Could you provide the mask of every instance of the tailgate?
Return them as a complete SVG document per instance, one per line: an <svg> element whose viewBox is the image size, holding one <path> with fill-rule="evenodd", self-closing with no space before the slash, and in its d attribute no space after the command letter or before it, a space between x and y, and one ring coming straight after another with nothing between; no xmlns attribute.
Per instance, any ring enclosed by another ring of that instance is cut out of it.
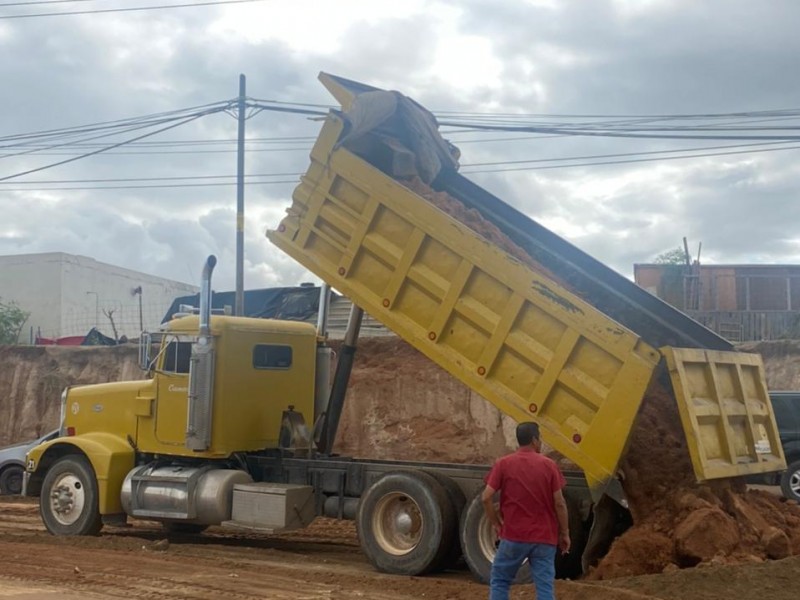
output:
<svg viewBox="0 0 800 600"><path fill-rule="evenodd" d="M293 195L293 204L277 230L268 232L269 240L515 420L535 420L540 424L544 441L583 469L596 498L614 478L640 405L660 355L636 335L546 277L530 268L344 148L333 150L343 125L338 116L330 115L312 152L312 164Z"/></svg>
<svg viewBox="0 0 800 600"><path fill-rule="evenodd" d="M782 470L787 468L766 384L762 360L759 354L664 347L660 349L666 358L696 478L700 481Z"/></svg>

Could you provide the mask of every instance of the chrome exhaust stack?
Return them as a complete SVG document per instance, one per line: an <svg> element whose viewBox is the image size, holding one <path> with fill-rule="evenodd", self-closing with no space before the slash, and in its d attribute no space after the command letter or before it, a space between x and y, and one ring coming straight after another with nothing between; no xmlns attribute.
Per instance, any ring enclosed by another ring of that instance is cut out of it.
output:
<svg viewBox="0 0 800 600"><path fill-rule="evenodd" d="M215 354L210 322L212 299L211 277L217 261L216 256L210 255L203 267L200 297L199 324L199 336L197 342L193 344L190 365L188 401L188 414L186 436L186 448L195 451L206 451L211 445L211 428L213 412L213 396L215 361Z"/></svg>
<svg viewBox="0 0 800 600"><path fill-rule="evenodd" d="M201 337L206 337L210 336L210 320L212 299L211 278L218 259L213 255L210 255L207 259L202 272L199 314L200 323L199 328L199 333Z"/></svg>

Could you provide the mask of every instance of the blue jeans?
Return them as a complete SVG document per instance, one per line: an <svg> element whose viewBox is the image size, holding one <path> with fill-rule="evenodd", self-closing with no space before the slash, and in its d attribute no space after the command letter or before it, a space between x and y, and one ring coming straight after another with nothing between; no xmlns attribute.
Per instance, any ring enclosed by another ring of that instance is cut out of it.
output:
<svg viewBox="0 0 800 600"><path fill-rule="evenodd" d="M536 592L536 600L554 600L554 586L556 546L547 544L515 542L501 539L491 570L490 589L489 600L508 600L510 587L519 569L525 560L528 559Z"/></svg>

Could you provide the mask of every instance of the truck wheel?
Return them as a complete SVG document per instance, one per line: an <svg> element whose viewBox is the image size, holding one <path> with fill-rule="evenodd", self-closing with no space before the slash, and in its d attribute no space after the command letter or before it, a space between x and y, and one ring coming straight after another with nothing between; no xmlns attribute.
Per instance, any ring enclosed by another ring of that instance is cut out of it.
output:
<svg viewBox="0 0 800 600"><path fill-rule="evenodd" d="M499 541L492 525L486 516L481 499L480 491L468 504L461 518L460 529L460 537L464 558L474 576L482 583L489 583L492 565ZM527 561L520 568L513 583L517 584L531 582L530 568Z"/></svg>
<svg viewBox="0 0 800 600"><path fill-rule="evenodd" d="M462 514L466 504L466 498L463 492L456 482L451 478L433 471L425 471L430 475L443 487L453 508L453 522L452 526L456 533L453 537L453 541L449 549L445 555L437 570L445 570L454 568L463 555L461 548L460 540L457 532Z"/></svg>
<svg viewBox="0 0 800 600"><path fill-rule="evenodd" d="M69 455L57 460L48 471L43 481L40 499L40 510L43 521L48 531L55 535L71 536L80 535L96 535L102 527L102 521L98 509L98 489L93 469L87 459L81 456Z"/></svg>
<svg viewBox="0 0 800 600"><path fill-rule="evenodd" d="M453 544L457 530L454 509L443 487L429 474L419 471L399 471L386 474L371 486L361 498L356 517L357 529L361 546L371 563L382 572L412 576L427 573L439 567Z"/></svg>
<svg viewBox="0 0 800 600"><path fill-rule="evenodd" d="M797 460L789 464L786 471L782 473L780 483L782 494L788 499L800 502L800 460Z"/></svg>
<svg viewBox="0 0 800 600"><path fill-rule="evenodd" d="M20 465L10 465L0 473L0 494L5 495L18 495L22 493L23 469Z"/></svg>

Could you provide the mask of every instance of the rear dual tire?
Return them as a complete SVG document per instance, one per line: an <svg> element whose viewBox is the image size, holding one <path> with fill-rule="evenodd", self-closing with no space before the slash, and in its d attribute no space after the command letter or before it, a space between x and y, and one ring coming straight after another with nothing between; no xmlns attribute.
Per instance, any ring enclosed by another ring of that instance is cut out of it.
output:
<svg viewBox="0 0 800 600"><path fill-rule="evenodd" d="M404 575L422 575L444 567L453 554L453 548L457 541L458 518L457 511L445 487L431 474L421 471L397 471L388 473L375 482L361 498L356 517L356 523L361 547L375 568L382 572Z"/></svg>
<svg viewBox="0 0 800 600"><path fill-rule="evenodd" d="M481 498L481 493L477 493L468 503L461 517L460 528L460 540L464 558L472 573L480 582L488 584L490 580L492 564L497 551L499 541L493 526L486 515ZM514 584L527 583L531 581L531 574L529 562L525 561L519 570L513 582Z"/></svg>

